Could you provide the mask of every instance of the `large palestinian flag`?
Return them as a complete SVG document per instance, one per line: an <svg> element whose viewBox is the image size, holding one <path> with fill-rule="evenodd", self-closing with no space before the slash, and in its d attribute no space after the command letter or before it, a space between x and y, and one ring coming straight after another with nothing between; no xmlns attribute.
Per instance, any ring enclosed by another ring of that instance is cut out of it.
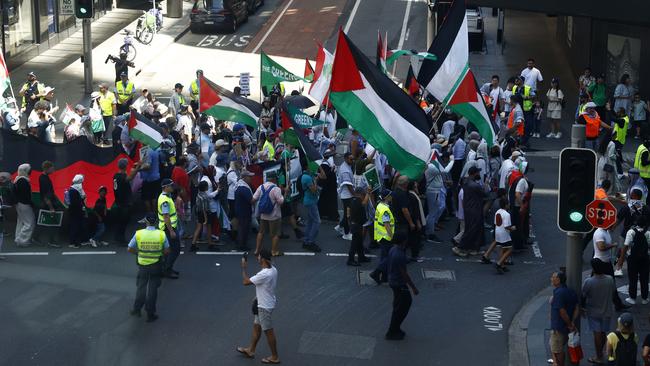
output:
<svg viewBox="0 0 650 366"><path fill-rule="evenodd" d="M98 197L98 190L101 185L107 187L107 204L110 208L114 201L113 180L113 175L118 171L117 162L120 158L129 158L124 154L116 154L112 147L101 148L91 143L84 136L67 143L47 143L32 137L28 137L4 129L0 131L0 171L10 172L14 177L20 164L27 163L33 168L30 177L32 192L40 192L39 179L41 172L41 164L46 160L53 161L55 170L50 176L53 183L55 193L60 202L64 202L64 192L71 186L73 177L77 174L84 175L83 187L87 197L87 206L93 207ZM35 200L40 200L39 194L33 194ZM133 162L129 160L128 172L130 170Z"/></svg>
<svg viewBox="0 0 650 366"><path fill-rule="evenodd" d="M152 121L133 110L132 109L128 123L129 136L145 145L147 145L154 149L158 148L163 141L162 130Z"/></svg>
<svg viewBox="0 0 650 366"><path fill-rule="evenodd" d="M339 30L339 35L332 74L330 101L336 108L338 114L343 116L367 141L379 151L387 156L390 164L402 174L414 179L421 177L432 154L428 137L429 125L423 110L355 46L343 32Z"/></svg>
<svg viewBox="0 0 650 366"><path fill-rule="evenodd" d="M199 81L200 85L199 106L199 112L212 116L216 119L241 123L255 128L257 124L262 108L261 104L255 101L237 95L223 88L202 76Z"/></svg>
<svg viewBox="0 0 650 366"><path fill-rule="evenodd" d="M452 5L436 37L428 50L430 54L436 55L437 59L424 58L422 65L419 70L417 77L418 82L431 94L445 105L449 106L454 112L467 118L477 129L483 138L491 145L496 139L495 128L488 114L474 77L469 67L469 56L467 26L467 20L465 14L465 2L461 0L455 0Z"/></svg>

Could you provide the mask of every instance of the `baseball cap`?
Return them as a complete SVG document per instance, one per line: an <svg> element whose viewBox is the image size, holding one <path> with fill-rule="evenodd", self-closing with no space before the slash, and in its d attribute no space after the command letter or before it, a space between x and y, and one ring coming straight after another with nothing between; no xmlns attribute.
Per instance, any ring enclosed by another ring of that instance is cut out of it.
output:
<svg viewBox="0 0 650 366"><path fill-rule="evenodd" d="M218 139L215 143L215 147L227 146L228 144L225 140L221 139Z"/></svg>
<svg viewBox="0 0 650 366"><path fill-rule="evenodd" d="M36 74L32 71L30 72L26 75L36 77Z"/></svg>
<svg viewBox="0 0 650 366"><path fill-rule="evenodd" d="M184 86L180 83L176 83L174 87L175 89L178 88L183 88Z"/></svg>
<svg viewBox="0 0 650 366"><path fill-rule="evenodd" d="M55 90L55 88L50 86L48 86L44 88L44 92L42 92L46 95Z"/></svg>
<svg viewBox="0 0 650 366"><path fill-rule="evenodd" d="M271 252L267 249L261 249L259 253L259 256L263 259L270 261L272 260L272 256Z"/></svg>
<svg viewBox="0 0 650 366"><path fill-rule="evenodd" d="M167 178L164 178L161 183L161 187L164 187L162 188L169 186L173 184L173 181L171 179Z"/></svg>
<svg viewBox="0 0 650 366"><path fill-rule="evenodd" d="M211 128L209 124L207 123L202 123L200 126L201 131L208 129L209 130Z"/></svg>
<svg viewBox="0 0 650 366"><path fill-rule="evenodd" d="M86 107L80 104L78 104L75 106L75 110L80 112L84 112L86 111Z"/></svg>
<svg viewBox="0 0 650 366"><path fill-rule="evenodd" d="M521 156L521 152L517 150L516 150L512 152L511 157L512 158L516 158Z"/></svg>
<svg viewBox="0 0 650 366"><path fill-rule="evenodd" d="M627 313L623 313L619 316L618 320L622 326L627 327L629 327L633 325L633 317L631 313L625 312Z"/></svg>
<svg viewBox="0 0 650 366"><path fill-rule="evenodd" d="M598 106L593 102L589 102L587 103L586 103L584 107L587 108L595 108Z"/></svg>
<svg viewBox="0 0 650 366"><path fill-rule="evenodd" d="M126 72L124 71L123 70L120 74L120 77L124 76L128 76Z"/></svg>
<svg viewBox="0 0 650 366"><path fill-rule="evenodd" d="M237 132L243 130L244 128L245 127L241 124L238 123L233 126L233 132Z"/></svg>
<svg viewBox="0 0 650 366"><path fill-rule="evenodd" d="M155 223L157 219L156 215L153 213L150 212L145 215L144 219L147 223L151 225L155 224Z"/></svg>
<svg viewBox="0 0 650 366"><path fill-rule="evenodd" d="M91 99L95 99L100 97L100 93L96 91L95 91L91 93Z"/></svg>

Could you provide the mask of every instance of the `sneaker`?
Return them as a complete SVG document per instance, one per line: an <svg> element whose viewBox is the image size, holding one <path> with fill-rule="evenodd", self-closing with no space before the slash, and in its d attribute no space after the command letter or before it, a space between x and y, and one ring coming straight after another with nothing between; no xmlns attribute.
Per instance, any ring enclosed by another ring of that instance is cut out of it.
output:
<svg viewBox="0 0 650 366"><path fill-rule="evenodd" d="M414 261L418 263L422 263L424 262L424 258L421 256L416 256L418 257L413 258Z"/></svg>
<svg viewBox="0 0 650 366"><path fill-rule="evenodd" d="M92 245L90 241L85 241L87 242L83 242L79 245L84 246L88 246Z"/></svg>
<svg viewBox="0 0 650 366"><path fill-rule="evenodd" d="M560 132L559 132L555 134L555 138L558 139L560 139L562 137L562 133Z"/></svg>
<svg viewBox="0 0 650 366"><path fill-rule="evenodd" d="M506 272L504 271L502 266L498 264L495 264L496 270L498 275L499 274L503 274Z"/></svg>
<svg viewBox="0 0 650 366"><path fill-rule="evenodd" d="M48 247L55 248L61 248L61 246L55 243L48 243Z"/></svg>
<svg viewBox="0 0 650 366"><path fill-rule="evenodd" d="M90 247L91 245L93 248L97 248L98 247L97 242L93 239L92 238L90 239L89 240Z"/></svg>
<svg viewBox="0 0 650 366"><path fill-rule="evenodd" d="M555 133L551 132L547 134L546 137L547 138L553 138L557 135Z"/></svg>
<svg viewBox="0 0 650 366"><path fill-rule="evenodd" d="M469 254L463 250L457 247L452 247L452 252L456 255L461 257L465 257Z"/></svg>
<svg viewBox="0 0 650 366"><path fill-rule="evenodd" d="M343 241L344 240L346 240L351 241L352 239L352 235L353 234L349 233L342 236Z"/></svg>
<svg viewBox="0 0 650 366"><path fill-rule="evenodd" d="M77 244L71 244L67 246L70 248L78 249L81 247Z"/></svg>
<svg viewBox="0 0 650 366"><path fill-rule="evenodd" d="M492 263L491 260L484 255L482 256L481 257L481 263L484 264L490 264Z"/></svg>
<svg viewBox="0 0 650 366"><path fill-rule="evenodd" d="M471 250L473 251L470 251L467 253L471 256L475 256L480 254L480 252L475 250Z"/></svg>
<svg viewBox="0 0 650 366"><path fill-rule="evenodd" d="M212 239L218 242L219 240L220 242L220 237L218 235L214 235L213 233L212 238Z"/></svg>
<svg viewBox="0 0 650 366"><path fill-rule="evenodd" d="M625 299L625 302L631 305L635 305L636 304L636 300L632 298L629 297Z"/></svg>
<svg viewBox="0 0 650 366"><path fill-rule="evenodd" d="M614 272L614 276L617 277L623 277L623 273L622 269L616 269Z"/></svg>
<svg viewBox="0 0 650 366"><path fill-rule="evenodd" d="M339 234L344 235L344 230L340 225L336 225L334 228L334 230L338 232Z"/></svg>
<svg viewBox="0 0 650 366"><path fill-rule="evenodd" d="M642 297L641 304L644 305L648 305L646 304L650 303L650 301L647 299L643 299Z"/></svg>
<svg viewBox="0 0 650 366"><path fill-rule="evenodd" d="M103 241L98 242L103 246L108 246L109 244L109 242Z"/></svg>

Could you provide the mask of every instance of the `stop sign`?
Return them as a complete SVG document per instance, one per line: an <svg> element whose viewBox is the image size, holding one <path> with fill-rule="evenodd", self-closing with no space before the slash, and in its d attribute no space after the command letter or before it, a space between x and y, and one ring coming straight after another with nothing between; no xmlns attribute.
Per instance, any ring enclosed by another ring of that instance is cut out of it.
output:
<svg viewBox="0 0 650 366"><path fill-rule="evenodd" d="M587 221L595 228L601 228L606 229L612 226L616 222L617 210L611 202L607 200L594 200L586 206L586 213Z"/></svg>

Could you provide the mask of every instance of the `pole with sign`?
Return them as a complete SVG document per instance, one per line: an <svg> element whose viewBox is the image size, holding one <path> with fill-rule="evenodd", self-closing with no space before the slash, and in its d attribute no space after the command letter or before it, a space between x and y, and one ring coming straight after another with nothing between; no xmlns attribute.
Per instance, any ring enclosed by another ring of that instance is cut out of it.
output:
<svg viewBox="0 0 650 366"><path fill-rule="evenodd" d="M244 96L250 96L250 73L248 72L242 72L244 73L240 73L239 85L241 89L241 95Z"/></svg>
<svg viewBox="0 0 650 366"><path fill-rule="evenodd" d="M61 0L60 4L60 9L59 14L62 15L73 15L75 14L74 5L74 0Z"/></svg>

